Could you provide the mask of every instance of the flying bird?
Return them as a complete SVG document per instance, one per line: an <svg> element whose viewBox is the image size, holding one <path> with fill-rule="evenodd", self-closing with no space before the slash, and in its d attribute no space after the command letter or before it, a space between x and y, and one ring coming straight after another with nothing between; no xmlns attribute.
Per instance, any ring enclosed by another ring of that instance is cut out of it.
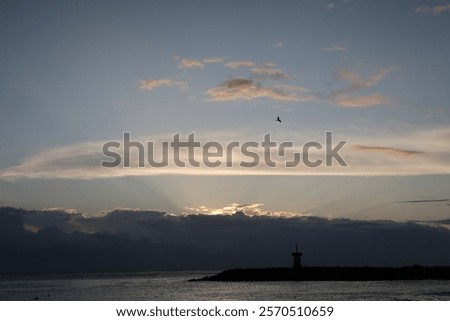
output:
<svg viewBox="0 0 450 321"><path fill-rule="evenodd" d="M280 117L278 115L276 121L280 122L281 123Z"/></svg>

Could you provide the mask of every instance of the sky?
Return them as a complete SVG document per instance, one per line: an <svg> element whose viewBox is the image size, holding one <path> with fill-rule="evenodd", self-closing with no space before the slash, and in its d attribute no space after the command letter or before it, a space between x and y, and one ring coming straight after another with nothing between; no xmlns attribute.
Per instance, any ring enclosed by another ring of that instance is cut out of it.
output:
<svg viewBox="0 0 450 321"><path fill-rule="evenodd" d="M341 219L370 222L388 220L400 224L408 222L447 229L446 221L450 216L450 92L448 88L450 81L450 1L301 0L295 1L27 1L2 0L0 4L0 206L53 213L77 213L85 217L101 217L116 210L182 215L197 214L228 216L241 211L250 217ZM268 154L275 158L276 168L261 164L253 168L242 168L238 162L252 160L235 149L231 166L209 167L176 166L171 158L167 167L138 166L136 150L132 150L131 167L101 168L102 161L111 161L102 148L107 141L122 143L116 152L123 155L124 132L135 142L154 142L156 159L162 159L161 142L170 142L178 132L183 142L193 133L202 146L211 141L225 146L234 141L260 143L253 151L261 160ZM344 141L339 153L348 166L342 166L335 158L330 166L309 167L302 163L290 168L285 166L285 158L263 149L261 144L268 132L276 143L292 142L294 147L287 154L288 159L309 142L318 142L324 149L312 148L311 160L325 159L326 131L333 134L332 148ZM24 223L32 231L38 231L40 224L28 224L25 216Z"/></svg>

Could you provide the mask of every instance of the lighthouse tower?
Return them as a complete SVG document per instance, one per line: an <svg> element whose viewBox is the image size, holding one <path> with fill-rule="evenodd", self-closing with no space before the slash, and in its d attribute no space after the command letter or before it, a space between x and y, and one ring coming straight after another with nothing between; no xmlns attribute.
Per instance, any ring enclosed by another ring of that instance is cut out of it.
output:
<svg viewBox="0 0 450 321"><path fill-rule="evenodd" d="M302 267L301 263L301 259L302 253L300 252L298 252L298 245L296 242L295 248L295 252L292 252L293 262L293 268L296 269L300 268Z"/></svg>

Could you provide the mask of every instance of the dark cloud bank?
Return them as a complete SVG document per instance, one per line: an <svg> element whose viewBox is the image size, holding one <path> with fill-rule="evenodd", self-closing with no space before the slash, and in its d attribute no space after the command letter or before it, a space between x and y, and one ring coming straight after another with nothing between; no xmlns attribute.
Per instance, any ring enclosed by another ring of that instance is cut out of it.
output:
<svg viewBox="0 0 450 321"><path fill-rule="evenodd" d="M230 216L220 215L216 216L198 215L175 216L167 215L163 212L116 210L103 217L86 218L79 214L72 214L61 211L33 211L6 207L0 209L0 272L113 271L199 269L222 269L236 267L258 267L291 266L290 253L295 242L300 242L305 265L377 266L422 265L450 265L450 231L441 227L426 226L415 223L401 223L390 221L360 221L344 219L327 219L315 217L282 218L262 216L250 217L240 213Z"/></svg>

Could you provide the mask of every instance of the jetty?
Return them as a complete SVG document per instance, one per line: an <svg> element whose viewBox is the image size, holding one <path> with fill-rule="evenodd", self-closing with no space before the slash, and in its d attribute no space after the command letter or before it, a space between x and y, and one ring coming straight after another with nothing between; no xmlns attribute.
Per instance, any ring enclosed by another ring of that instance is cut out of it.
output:
<svg viewBox="0 0 450 321"><path fill-rule="evenodd" d="M243 282L248 281L252 282L271 281L372 281L395 280L450 280L450 266L440 266L431 267L418 265L399 267L374 267L366 266L362 267L318 266L303 266L301 262L302 253L298 251L298 247L296 243L295 252L292 252L293 262L293 266L282 268L251 268L229 269L214 275L208 276L198 279L194 279L189 281L226 281Z"/></svg>

